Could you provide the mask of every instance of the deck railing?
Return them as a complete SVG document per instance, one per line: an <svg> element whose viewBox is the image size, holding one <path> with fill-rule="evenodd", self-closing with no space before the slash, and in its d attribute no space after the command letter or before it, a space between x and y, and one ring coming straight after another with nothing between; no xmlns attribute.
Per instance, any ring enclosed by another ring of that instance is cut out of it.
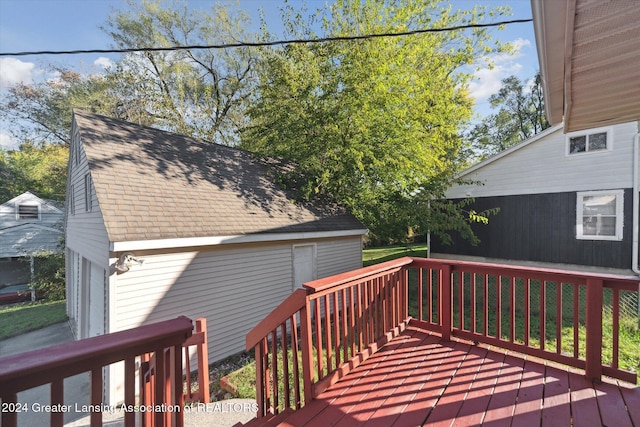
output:
<svg viewBox="0 0 640 427"><path fill-rule="evenodd" d="M255 348L256 370L256 390L259 418L271 413L277 414L288 409L298 409L365 360L381 346L401 331L406 323L407 301L405 278L402 267L412 261L408 258L380 264L360 270L306 283L304 289L298 289L246 336L247 349Z"/></svg>
<svg viewBox="0 0 640 427"><path fill-rule="evenodd" d="M184 404L182 350L183 346L191 344L198 345L198 339L204 339L203 323L196 332L196 341L191 341L193 324L186 316L124 331L67 343L6 357L0 360L0 397L4 408L10 409L19 404L16 393L45 384L51 384L51 407L63 407L64 379L86 371L90 373L90 404L93 409L103 407L103 368L117 362L124 362L124 404L127 409L137 407L135 394L136 370L136 359L146 354L153 354L155 364L153 386L144 402L154 405L159 405L176 410L155 411L146 424L160 426L183 426L182 408ZM17 426L17 411L2 411L2 426ZM50 426L62 426L64 411L51 411ZM124 422L126 426L135 426L136 409L124 411ZM92 426L102 426L102 411L91 410L90 421Z"/></svg>
<svg viewBox="0 0 640 427"><path fill-rule="evenodd" d="M445 340L452 336L487 344L584 369L588 378L598 381L603 374L630 382L637 382L637 373L623 370L619 368L620 292L637 293L639 279L635 277L471 262L431 259L413 259L410 269L415 304L410 314L426 329L440 332ZM609 362L603 363L603 346L612 352L605 357ZM610 334L603 335L603 325ZM611 342L604 341L608 336Z"/></svg>
<svg viewBox="0 0 640 427"><path fill-rule="evenodd" d="M409 322L438 333L447 341L453 337L496 346L583 369L589 379L598 380L603 374L631 382L637 382L637 374L619 368L620 293L638 294L639 279L634 277L446 260L406 257L358 270L306 283L303 289L297 290L247 335L247 349L255 348L256 366L256 385L259 417L300 408L375 352L377 348L398 334ZM612 340L603 343L603 320ZM611 351L603 364L603 346Z"/></svg>

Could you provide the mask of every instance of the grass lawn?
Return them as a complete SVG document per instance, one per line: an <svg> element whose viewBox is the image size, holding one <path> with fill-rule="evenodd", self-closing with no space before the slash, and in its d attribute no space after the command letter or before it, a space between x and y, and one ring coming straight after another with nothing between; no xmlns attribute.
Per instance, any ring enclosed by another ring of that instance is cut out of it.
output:
<svg viewBox="0 0 640 427"><path fill-rule="evenodd" d="M67 320L66 311L66 302L64 301L30 303L10 306L0 308L0 340L19 335L23 333L35 330L57 323Z"/></svg>
<svg viewBox="0 0 640 427"><path fill-rule="evenodd" d="M427 248L426 244L412 244L410 245L402 245L373 248L365 248L363 251L363 266L367 266L407 256L418 257L427 257Z"/></svg>

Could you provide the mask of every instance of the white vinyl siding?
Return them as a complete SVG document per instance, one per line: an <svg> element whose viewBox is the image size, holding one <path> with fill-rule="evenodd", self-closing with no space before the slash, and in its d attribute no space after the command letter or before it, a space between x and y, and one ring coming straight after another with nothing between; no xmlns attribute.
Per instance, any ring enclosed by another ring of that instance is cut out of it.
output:
<svg viewBox="0 0 640 427"><path fill-rule="evenodd" d="M484 197L514 195L570 192L617 188L633 188L632 181L633 138L637 131L636 122L613 126L611 148L588 155L566 155L566 137L561 128L530 142L525 142L513 148L507 153L479 164L462 175L462 179L481 183L454 186L447 191L447 198Z"/></svg>
<svg viewBox="0 0 640 427"><path fill-rule="evenodd" d="M144 265L133 267L127 272L117 276L112 287L114 293L111 323L112 331L122 330L183 315L193 319L200 317L207 318L209 333L209 350L210 362L221 359L244 350L246 334L288 296L291 292L293 280L292 269L292 242L261 244L223 245L173 253L135 252L136 257L144 260ZM316 240L318 278L362 267L360 236L351 238Z"/></svg>
<svg viewBox="0 0 640 427"><path fill-rule="evenodd" d="M106 229L93 185L90 185L90 193L89 200L85 199L86 182L91 182L88 164L83 149L75 147L80 144L79 135L74 127L72 134L72 145L74 152L79 158L78 162L70 162L68 174L68 192L73 194L67 196L67 203L72 205L68 209L76 215L67 215L66 234L66 246L103 268L108 268L108 252L109 244ZM84 209L91 206L90 212Z"/></svg>

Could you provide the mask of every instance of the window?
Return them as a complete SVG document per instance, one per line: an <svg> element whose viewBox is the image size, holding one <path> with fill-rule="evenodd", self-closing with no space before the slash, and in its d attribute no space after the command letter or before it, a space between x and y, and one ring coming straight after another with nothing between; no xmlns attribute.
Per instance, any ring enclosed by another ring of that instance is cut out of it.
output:
<svg viewBox="0 0 640 427"><path fill-rule="evenodd" d="M88 212L92 211L92 193L91 178L89 174L85 175L85 210Z"/></svg>
<svg viewBox="0 0 640 427"><path fill-rule="evenodd" d="M600 129L594 129L587 132L576 132L567 134L567 154L570 155L608 150L611 148L612 132L610 128L602 128Z"/></svg>
<svg viewBox="0 0 640 427"><path fill-rule="evenodd" d="M576 238L588 240L622 240L623 220L623 190L617 190L615 191L600 191L577 193L577 199Z"/></svg>
<svg viewBox="0 0 640 427"><path fill-rule="evenodd" d="M38 220L40 218L39 211L39 205L30 205L22 204L18 206L18 219L34 219Z"/></svg>

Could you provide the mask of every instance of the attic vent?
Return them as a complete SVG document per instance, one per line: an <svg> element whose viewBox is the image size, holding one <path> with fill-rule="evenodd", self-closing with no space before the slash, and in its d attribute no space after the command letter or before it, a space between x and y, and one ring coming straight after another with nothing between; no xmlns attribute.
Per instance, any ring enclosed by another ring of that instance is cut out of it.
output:
<svg viewBox="0 0 640 427"><path fill-rule="evenodd" d="M39 205L18 205L18 219L39 219Z"/></svg>

